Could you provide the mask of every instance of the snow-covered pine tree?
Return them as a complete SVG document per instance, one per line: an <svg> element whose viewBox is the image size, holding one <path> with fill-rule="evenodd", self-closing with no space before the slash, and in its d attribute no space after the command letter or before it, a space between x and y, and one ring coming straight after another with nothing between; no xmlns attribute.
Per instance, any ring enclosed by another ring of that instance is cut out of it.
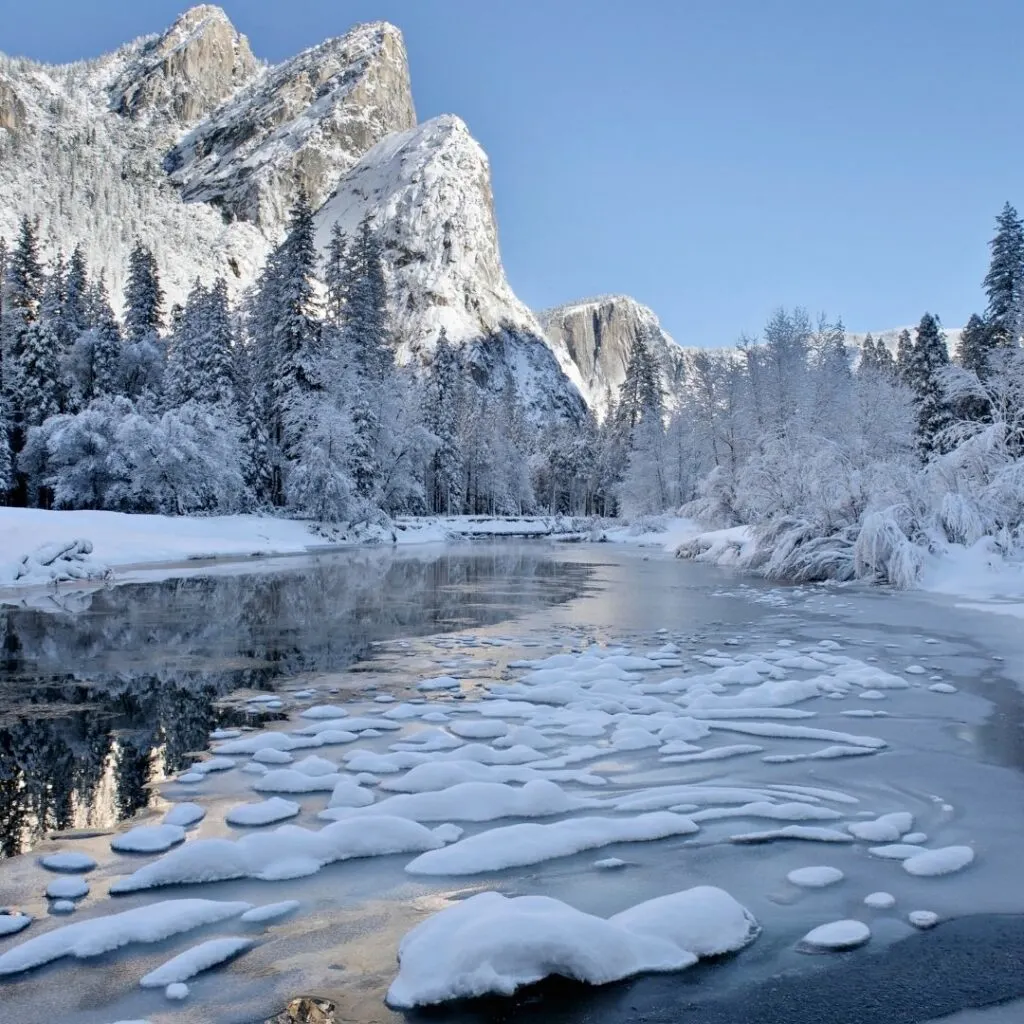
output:
<svg viewBox="0 0 1024 1024"><path fill-rule="evenodd" d="M619 394L615 414L617 424L628 433L632 431L646 414L659 416L663 407L664 396L660 376L660 371L647 343L646 332L642 330L634 337L624 379L619 388Z"/></svg>
<svg viewBox="0 0 1024 1024"><path fill-rule="evenodd" d="M972 314L961 333L956 353L956 361L966 369L976 374L980 379L984 379L988 371L988 357L991 351L991 334L984 320L977 314Z"/></svg>
<svg viewBox="0 0 1024 1024"><path fill-rule="evenodd" d="M348 241L339 224L335 223L332 227L324 264L323 277L326 294L326 307L325 314L328 321L340 325L344 318L347 301L349 275L349 250Z"/></svg>
<svg viewBox="0 0 1024 1024"><path fill-rule="evenodd" d="M168 352L164 386L167 407L179 407L187 402L199 399L200 391L198 377L200 337L203 331L204 309L207 291L200 281L196 279L187 297L185 305L168 341Z"/></svg>
<svg viewBox="0 0 1024 1024"><path fill-rule="evenodd" d="M462 482L464 457L461 448L459 431L464 402L464 394L459 356L448 340L446 329L442 328L437 341L433 357L432 371L426 383L424 401L424 422L436 439L436 446L432 454L427 474L428 484L427 499L431 512L443 514L459 514L462 510Z"/></svg>
<svg viewBox="0 0 1024 1024"><path fill-rule="evenodd" d="M345 317L345 336L347 348L355 355L355 362L366 383L370 385L384 383L393 364L393 352L390 342L390 323L387 304L387 290L383 267L382 248L367 213L360 223L358 232L349 250L345 288L347 301Z"/></svg>
<svg viewBox="0 0 1024 1024"><path fill-rule="evenodd" d="M1014 345L1019 344L1022 325L1020 319L1024 294L1024 226L1014 207L1008 201L996 219L996 233L990 243L991 254L989 269L982 284L989 299L985 319L989 329L989 346Z"/></svg>
<svg viewBox="0 0 1024 1024"><path fill-rule="evenodd" d="M286 498L285 487L288 468L297 456L309 415L315 415L309 400L312 395L324 391L320 378L321 346L321 325L316 295L315 274L317 259L314 243L313 214L306 194L301 191L291 212L286 238L270 256L259 281L249 329L256 347L254 364L257 405L266 409L272 474L271 499L275 505L284 505Z"/></svg>
<svg viewBox="0 0 1024 1024"><path fill-rule="evenodd" d="M203 329L200 339L197 370L201 400L229 410L237 403L233 365L234 327L228 298L227 283L223 277L218 277L212 287L207 291L204 303Z"/></svg>
<svg viewBox="0 0 1024 1024"><path fill-rule="evenodd" d="M911 386L914 369L914 345L909 329L903 329L899 334L895 361L897 373L901 381Z"/></svg>
<svg viewBox="0 0 1024 1024"><path fill-rule="evenodd" d="M128 397L136 399L144 395L155 397L161 392L166 352L162 341L164 292L161 287L155 256L139 241L130 254L125 292L125 340L122 360L123 390Z"/></svg>
<svg viewBox="0 0 1024 1024"><path fill-rule="evenodd" d="M889 379L894 380L897 375L896 361L893 355L885 344L879 339L876 343L875 351L876 355L876 362L879 373Z"/></svg>
<svg viewBox="0 0 1024 1024"><path fill-rule="evenodd" d="M940 434L952 421L951 413L945 398L941 375L941 371L950 364L946 339L936 316L926 312L919 323L911 368L911 385L914 391L917 411L917 437L918 449L923 459L928 460L941 452Z"/></svg>
<svg viewBox="0 0 1024 1024"><path fill-rule="evenodd" d="M104 277L101 273L90 290L89 303L89 316L93 326L90 332L91 358L91 386L86 401L98 396L113 397L121 394L121 369L123 346L120 329L111 306Z"/></svg>
<svg viewBox="0 0 1024 1024"><path fill-rule="evenodd" d="M89 283L87 263L82 246L78 244L74 249L68 263L64 293L63 323L70 334L70 342L72 345L76 336L91 326L89 315Z"/></svg>
<svg viewBox="0 0 1024 1024"><path fill-rule="evenodd" d="M858 373L863 374L870 374L879 372L879 360L878 347L872 334L868 332L862 344L860 360L858 366Z"/></svg>

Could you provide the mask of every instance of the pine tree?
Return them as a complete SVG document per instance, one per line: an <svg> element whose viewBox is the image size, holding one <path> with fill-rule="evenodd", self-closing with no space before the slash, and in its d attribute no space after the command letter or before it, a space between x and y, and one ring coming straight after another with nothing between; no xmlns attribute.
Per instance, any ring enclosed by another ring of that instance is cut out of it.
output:
<svg viewBox="0 0 1024 1024"><path fill-rule="evenodd" d="M109 301L105 280L102 273L92 288L89 297L90 318L93 324L92 355L92 384L90 397L113 397L122 393L121 384L121 367L123 348L121 333Z"/></svg>
<svg viewBox="0 0 1024 1024"><path fill-rule="evenodd" d="M335 223L332 227L331 234L325 259L323 276L326 293L326 318L337 325L343 320L348 299L349 263L349 253L348 242L339 224Z"/></svg>
<svg viewBox="0 0 1024 1024"><path fill-rule="evenodd" d="M383 267L382 247L372 228L368 212L359 225L359 231L349 252L345 278L346 304L344 337L346 345L354 355L356 365L367 384L382 384L393 366L393 352L390 345L390 325L387 306L387 290Z"/></svg>
<svg viewBox="0 0 1024 1024"><path fill-rule="evenodd" d="M179 407L190 401L198 400L200 393L199 377L200 341L203 329L204 309L207 292L197 278L187 297L185 306L169 340L167 368L165 383L165 397L169 407Z"/></svg>
<svg viewBox="0 0 1024 1024"><path fill-rule="evenodd" d="M983 283L988 299L985 319L990 329L990 346L1018 345L1022 325L1020 321L1021 307L1024 300L1024 227L1015 209L1007 202L996 220L997 231L990 243L991 252L990 265Z"/></svg>
<svg viewBox="0 0 1024 1024"><path fill-rule="evenodd" d="M896 361L892 354L880 339L876 342L875 355L878 372L882 375L889 379L896 379L897 373Z"/></svg>
<svg viewBox="0 0 1024 1024"><path fill-rule="evenodd" d="M976 374L980 380L984 380L988 374L989 355L992 350L991 340L992 334L987 325L978 314L972 314L961 334L956 355L958 363L966 369Z"/></svg>
<svg viewBox="0 0 1024 1024"><path fill-rule="evenodd" d="M640 421L647 415L660 416L663 406L664 397L660 377L660 371L647 343L646 331L640 330L633 340L624 380L620 386L615 415L617 424L628 432L632 432Z"/></svg>
<svg viewBox="0 0 1024 1024"><path fill-rule="evenodd" d="M89 316L89 283L87 266L82 245L76 245L68 264L64 294L63 320L67 329L72 336L71 341L79 334L88 329L91 324Z"/></svg>
<svg viewBox="0 0 1024 1024"><path fill-rule="evenodd" d="M868 375L879 372L879 355L878 348L881 343L877 345L870 331L866 336L862 344L860 361L858 365L858 373Z"/></svg>
<svg viewBox="0 0 1024 1024"><path fill-rule="evenodd" d="M918 327L911 368L911 385L914 389L917 412L917 431L918 449L923 459L927 460L942 450L940 432L952 422L951 412L945 400L941 377L941 371L950 364L945 335L942 331L937 316L926 313L922 318Z"/></svg>
<svg viewBox="0 0 1024 1024"><path fill-rule="evenodd" d="M462 511L461 503L463 466L464 459L461 447L459 429L464 399L458 355L448 340L446 331L442 328L436 344L431 374L426 385L424 417L427 427L434 435L437 443L432 455L428 473L429 485L428 502L433 513L456 514Z"/></svg>
<svg viewBox="0 0 1024 1024"><path fill-rule="evenodd" d="M237 400L233 368L234 331L228 299L227 282L223 277L219 277L207 292L204 304L203 331L200 338L197 369L200 393L203 401L221 406L226 409L234 406Z"/></svg>
<svg viewBox="0 0 1024 1024"><path fill-rule="evenodd" d="M160 285L158 269L152 252L138 241L130 254L128 266L128 278L125 290L125 340L130 344L136 344L158 336L163 327L163 309L164 295Z"/></svg>
<svg viewBox="0 0 1024 1024"><path fill-rule="evenodd" d="M899 379L908 385L912 384L914 356L914 345L909 330L903 329L898 337L896 357L896 368Z"/></svg>

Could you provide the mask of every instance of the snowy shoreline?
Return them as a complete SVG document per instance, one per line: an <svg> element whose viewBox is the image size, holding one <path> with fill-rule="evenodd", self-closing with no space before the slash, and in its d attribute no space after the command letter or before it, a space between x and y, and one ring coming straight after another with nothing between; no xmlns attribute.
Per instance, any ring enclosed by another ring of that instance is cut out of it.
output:
<svg viewBox="0 0 1024 1024"><path fill-rule="evenodd" d="M0 507L0 592L72 582L79 583L118 581L122 572L174 570L200 563L327 553L360 546L383 545L403 546L436 544L474 538L579 537L584 523L567 517L533 516L510 518L473 516L409 518L398 519L391 528L367 525L356 528L330 528L316 533L309 521L251 515L180 517L100 511L55 511Z"/></svg>

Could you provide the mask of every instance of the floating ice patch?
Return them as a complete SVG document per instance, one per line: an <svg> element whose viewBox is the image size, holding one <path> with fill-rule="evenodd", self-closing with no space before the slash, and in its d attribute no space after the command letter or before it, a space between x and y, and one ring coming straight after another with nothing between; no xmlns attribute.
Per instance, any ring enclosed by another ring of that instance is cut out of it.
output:
<svg viewBox="0 0 1024 1024"><path fill-rule="evenodd" d="M789 840L810 841L830 843L853 843L853 838L848 834L824 827L791 825L778 829L759 832L747 833L730 836L730 842L740 844L752 844L770 842L778 840Z"/></svg>
<svg viewBox="0 0 1024 1024"><path fill-rule="evenodd" d="M852 717L869 718L884 717L888 717L888 713L884 711L871 709L850 709L840 712L843 716Z"/></svg>
<svg viewBox="0 0 1024 1024"><path fill-rule="evenodd" d="M516 765L486 765L473 761L451 761L447 762L431 762L416 766L399 778L387 778L380 785L380 789L394 792L413 793L438 791L465 782L514 782L525 783L541 777L539 772L529 767Z"/></svg>
<svg viewBox="0 0 1024 1024"><path fill-rule="evenodd" d="M870 894L864 898L864 904L874 909L889 909L896 905L896 899L892 894L882 891L878 891Z"/></svg>
<svg viewBox="0 0 1024 1024"><path fill-rule="evenodd" d="M343 777L336 771L331 773L316 776L292 769L277 769L266 773L252 785L257 792L298 794L331 791Z"/></svg>
<svg viewBox="0 0 1024 1024"><path fill-rule="evenodd" d="M766 801L757 801L738 806L711 808L693 813L691 819L699 823L738 817L788 821L827 821L839 819L842 815L831 809L798 802L773 803Z"/></svg>
<svg viewBox="0 0 1024 1024"><path fill-rule="evenodd" d="M906 667L904 671L909 674L916 675L921 675L926 674L926 669L922 666L918 664L913 664Z"/></svg>
<svg viewBox="0 0 1024 1024"><path fill-rule="evenodd" d="M931 911L919 911L911 911L908 915L909 922L915 927L922 930L926 930L935 926L939 920L939 915Z"/></svg>
<svg viewBox="0 0 1024 1024"><path fill-rule="evenodd" d="M858 735L823 729L779 723L721 721L714 720L706 723L712 730L726 731L765 737L830 741L835 743L875 749L886 748L886 742L878 737Z"/></svg>
<svg viewBox="0 0 1024 1024"><path fill-rule="evenodd" d="M142 988L161 988L186 981L200 973L236 957L254 945L256 941L252 938L228 936L209 940L184 951L147 974L139 981Z"/></svg>
<svg viewBox="0 0 1024 1024"><path fill-rule="evenodd" d="M210 741L216 741L232 739L241 736L241 731L237 729L219 729L212 731L209 735Z"/></svg>
<svg viewBox="0 0 1024 1024"><path fill-rule="evenodd" d="M842 881L845 876L841 870L828 866L813 866L793 870L788 873L787 878L789 882L802 888L808 888L815 889L824 888Z"/></svg>
<svg viewBox="0 0 1024 1024"><path fill-rule="evenodd" d="M905 860L918 854L925 852L921 846L904 843L897 843L873 847L869 848L869 854L882 859L897 860Z"/></svg>
<svg viewBox="0 0 1024 1024"><path fill-rule="evenodd" d="M300 804L277 797L272 798L255 803L239 804L229 809L225 816L226 822L230 825L252 827L270 825L297 816L301 809Z"/></svg>
<svg viewBox="0 0 1024 1024"><path fill-rule="evenodd" d="M184 841L186 835L184 827L170 824L139 826L122 835L114 837L111 842L111 849L120 853L158 853L163 852Z"/></svg>
<svg viewBox="0 0 1024 1024"><path fill-rule="evenodd" d="M504 736L509 730L508 725L500 720L471 720L452 723L449 727L450 732L465 739L494 739Z"/></svg>
<svg viewBox="0 0 1024 1024"><path fill-rule="evenodd" d="M578 911L559 901L545 896L506 897L494 892L481 893L439 912L412 930L401 942L399 952L400 972L388 991L387 1002L398 1009L496 993L502 996L554 974L593 984L603 984L644 972L679 970L694 964L700 955L715 955L741 949L755 938L759 929L751 914L722 890L702 887L647 902L606 920Z"/></svg>
<svg viewBox="0 0 1024 1024"><path fill-rule="evenodd" d="M619 858L602 858L593 862L593 866L598 869L606 871L615 870L626 867L628 862Z"/></svg>
<svg viewBox="0 0 1024 1024"><path fill-rule="evenodd" d="M261 924L277 920L297 910L301 905L298 900L288 900L256 907L242 914L240 919L243 923L252 924Z"/></svg>
<svg viewBox="0 0 1024 1024"><path fill-rule="evenodd" d="M96 868L97 862L94 858L84 853L69 851L64 851L40 857L40 865L51 871L65 873L86 873Z"/></svg>
<svg viewBox="0 0 1024 1024"><path fill-rule="evenodd" d="M666 763L677 763L681 764L721 760L744 755L763 752L764 748L758 745L741 744L737 745L726 745L712 748L695 753L665 756L659 759Z"/></svg>
<svg viewBox="0 0 1024 1024"><path fill-rule="evenodd" d="M278 749L275 747L267 747L263 749L255 751L253 755L253 760L263 764L281 765L293 763L294 759L292 754L284 750Z"/></svg>
<svg viewBox="0 0 1024 1024"><path fill-rule="evenodd" d="M46 892L47 898L56 899L77 900L88 894L90 887L84 880L78 877L57 878L47 886Z"/></svg>
<svg viewBox="0 0 1024 1024"><path fill-rule="evenodd" d="M931 685L927 688L932 692L943 694L952 694L957 692L957 688L951 684L939 682Z"/></svg>
<svg viewBox="0 0 1024 1024"><path fill-rule="evenodd" d="M397 751L432 752L449 751L463 746L466 742L443 729L430 727L419 731L391 745L390 750Z"/></svg>
<svg viewBox="0 0 1024 1024"><path fill-rule="evenodd" d="M807 933L798 945L798 950L806 952L819 952L842 951L856 948L868 942L871 936L870 928L862 922L846 919L820 926Z"/></svg>
<svg viewBox="0 0 1024 1024"><path fill-rule="evenodd" d="M333 762L315 755L310 755L293 764L291 770L313 777L319 777L332 775L338 771L338 766Z"/></svg>
<svg viewBox="0 0 1024 1024"><path fill-rule="evenodd" d="M186 828L202 820L206 814L206 810L198 804L190 802L183 802L175 805L165 814L162 820L162 824Z"/></svg>
<svg viewBox="0 0 1024 1024"><path fill-rule="evenodd" d="M327 864L354 858L400 853L417 853L438 848L443 842L423 825L404 819L366 816L354 821L342 821L315 831L292 825L282 826L272 831L245 835L236 840L219 839L197 840L169 853L112 884L111 893L122 893L174 884L199 883L241 878L276 880L312 875Z"/></svg>
<svg viewBox="0 0 1024 1024"><path fill-rule="evenodd" d="M919 853L903 860L903 869L912 875L926 877L943 875L959 871L973 862L975 856L973 848L967 846L951 846Z"/></svg>
<svg viewBox="0 0 1024 1024"><path fill-rule="evenodd" d="M30 915L18 912L11 912L5 911L0 913L0 937L4 937L16 934L27 928L34 918Z"/></svg>
<svg viewBox="0 0 1024 1024"><path fill-rule="evenodd" d="M203 775L207 775L218 772L230 770L235 767L236 762L230 758L226 757L215 757L200 761L192 766L191 772Z"/></svg>
<svg viewBox="0 0 1024 1024"><path fill-rule="evenodd" d="M838 758L868 756L878 753L877 749L859 746L852 746L839 744L830 746L806 753L766 755L761 759L766 763L782 764L803 761L840 759Z"/></svg>
<svg viewBox="0 0 1024 1024"><path fill-rule="evenodd" d="M696 832L699 828L690 818L667 812L658 812L623 820L596 817L570 819L550 824L526 823L497 828L469 837L449 847L433 850L418 857L405 867L410 874L442 875L466 875L532 864L620 842L648 841Z"/></svg>
<svg viewBox="0 0 1024 1024"><path fill-rule="evenodd" d="M852 823L847 826L852 835L859 839L876 843L894 843L899 841L902 836L913 828L914 818L910 812L896 812L883 815L872 821L865 821Z"/></svg>
<svg viewBox="0 0 1024 1024"><path fill-rule="evenodd" d="M350 717L341 722L337 722L330 720L315 722L302 726L294 735L314 737L328 732L334 734L341 726L345 732L359 734L369 730L384 731L395 731L402 728L402 724L382 717Z"/></svg>
<svg viewBox="0 0 1024 1024"><path fill-rule="evenodd" d="M917 845L925 843L928 839L928 835L923 832L912 832L902 836L902 843Z"/></svg>
<svg viewBox="0 0 1024 1024"><path fill-rule="evenodd" d="M301 711L299 715L301 718L314 720L333 720L347 717L349 713L347 709L338 705L330 704L312 706Z"/></svg>
<svg viewBox="0 0 1024 1024"><path fill-rule="evenodd" d="M387 798L374 805L366 813L395 816L417 821L488 821L504 817L541 817L595 806L595 802L570 796L555 783L545 780L534 780L519 788L498 783L470 782L457 784L441 791L399 795ZM349 816L357 812L349 810L339 815L331 807L319 814L324 819Z"/></svg>
<svg viewBox="0 0 1024 1024"><path fill-rule="evenodd" d="M321 742L317 736L271 731L273 732L260 732L218 744L213 748L215 753L230 755L253 755L258 751L271 748L288 751L319 746Z"/></svg>
<svg viewBox="0 0 1024 1024"><path fill-rule="evenodd" d="M455 690L461 688L461 681L451 676L440 676L422 680L416 687L418 691L427 692L445 690Z"/></svg>
<svg viewBox="0 0 1024 1024"><path fill-rule="evenodd" d="M183 899L148 904L122 913L89 919L52 930L28 940L0 955L0 977L19 973L67 956L83 959L99 956L130 944L159 942L178 934L236 917L253 907L246 902L223 902L200 899Z"/></svg>
<svg viewBox="0 0 1024 1024"><path fill-rule="evenodd" d="M332 791L328 806L332 808L356 808L370 806L374 801L373 793L358 784L356 780L345 778L341 778Z"/></svg>

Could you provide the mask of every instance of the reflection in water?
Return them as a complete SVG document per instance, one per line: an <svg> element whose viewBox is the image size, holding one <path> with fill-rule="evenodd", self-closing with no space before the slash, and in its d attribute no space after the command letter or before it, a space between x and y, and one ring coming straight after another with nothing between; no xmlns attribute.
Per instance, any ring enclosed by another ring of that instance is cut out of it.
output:
<svg viewBox="0 0 1024 1024"><path fill-rule="evenodd" d="M381 550L320 557L297 569L179 579L107 589L72 598L73 608L0 608L0 856L16 856L47 831L109 827L149 804L151 784L188 766L191 752L205 748L209 731L231 718L213 702L235 688L273 689L275 680L308 671L335 672L359 658L374 641L495 623L517 613L568 600L581 591L589 575L588 566L553 562L548 548L475 547L432 557L405 556Z"/></svg>

